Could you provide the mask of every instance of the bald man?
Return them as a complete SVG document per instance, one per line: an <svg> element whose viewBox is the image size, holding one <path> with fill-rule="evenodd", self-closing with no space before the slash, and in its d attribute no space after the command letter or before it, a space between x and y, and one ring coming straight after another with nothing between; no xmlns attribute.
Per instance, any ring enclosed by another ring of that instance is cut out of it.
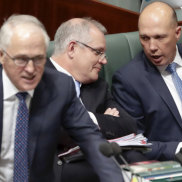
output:
<svg viewBox="0 0 182 182"><path fill-rule="evenodd" d="M127 65L116 72L113 77L113 96L124 109L137 120L138 130L139 133L143 133L153 144L152 151L146 155L150 158L148 159L167 160L171 160L175 159L175 153L177 153L181 147L182 135L182 101L180 98L180 93L175 83L175 79L173 75L170 71L171 65L175 65L178 76L178 81L182 76L182 49L181 45L177 45L177 41L179 40L181 32L181 27L178 26L175 11L167 4L160 2L154 2L146 7L140 15L138 24L140 40L143 47L143 50Z"/></svg>

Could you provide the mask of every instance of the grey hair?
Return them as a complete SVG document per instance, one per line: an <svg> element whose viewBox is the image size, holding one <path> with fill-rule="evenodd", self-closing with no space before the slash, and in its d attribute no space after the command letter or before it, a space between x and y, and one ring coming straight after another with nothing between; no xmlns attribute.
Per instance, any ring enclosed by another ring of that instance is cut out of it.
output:
<svg viewBox="0 0 182 182"><path fill-rule="evenodd" d="M44 26L36 17L29 15L11 15L3 24L0 30L0 49L6 49L7 47L10 43L11 38L14 32L14 28L20 25L25 25L29 24L34 26L38 28L42 31L45 41L46 48L48 47L50 38L49 37Z"/></svg>
<svg viewBox="0 0 182 182"><path fill-rule="evenodd" d="M81 21L74 23L71 21L72 19L65 22L60 25L56 32L54 39L54 45L55 43L54 51L54 55L62 53L66 48L70 41L75 40L81 41L82 42L87 43L91 41L91 38L89 34L90 30L93 26L97 27L103 34L106 34L107 32L106 28L100 23L98 21L94 20L89 17L85 17L87 18L82 18L80 19Z"/></svg>

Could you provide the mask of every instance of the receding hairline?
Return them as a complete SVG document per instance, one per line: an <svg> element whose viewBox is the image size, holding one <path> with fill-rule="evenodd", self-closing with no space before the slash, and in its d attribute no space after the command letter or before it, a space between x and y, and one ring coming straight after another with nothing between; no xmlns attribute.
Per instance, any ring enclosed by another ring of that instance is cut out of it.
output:
<svg viewBox="0 0 182 182"><path fill-rule="evenodd" d="M95 28L102 32L103 34L107 34L107 30L104 25L100 23L100 22L96 20L91 18L92 17L84 17L80 18L73 18L67 21L68 22L72 25L75 26L73 25L84 24L84 23L88 24L90 28Z"/></svg>
<svg viewBox="0 0 182 182"><path fill-rule="evenodd" d="M174 8L172 8L169 4L162 2L152 2L152 3L145 7L141 13L140 12L138 23L138 29L139 27L140 22L142 17L143 19L143 16L154 14L156 17L158 12L158 15L159 13L161 17L162 13L168 16L168 17L172 17L170 18L171 20L171 25L177 26L178 25L177 16ZM170 15L169 13L170 11Z"/></svg>
<svg viewBox="0 0 182 182"><path fill-rule="evenodd" d="M44 26L40 20L39 20L35 17L31 15L21 14L13 14L6 20L5 21L1 27L0 32L0 44L1 42L0 48L6 48L10 42L11 36L13 36L13 35L18 27L24 26L23 27L22 32L24 29L30 32L37 32L37 30L41 32L39 33L42 33L46 46L46 48L48 47L50 38L49 37L46 30ZM24 28L27 27L29 28Z"/></svg>

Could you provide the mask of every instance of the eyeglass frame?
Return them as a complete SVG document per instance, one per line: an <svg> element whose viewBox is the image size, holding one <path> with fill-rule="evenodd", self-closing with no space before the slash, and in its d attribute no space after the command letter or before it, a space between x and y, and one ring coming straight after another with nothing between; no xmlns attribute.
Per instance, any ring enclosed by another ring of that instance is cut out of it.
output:
<svg viewBox="0 0 182 182"><path fill-rule="evenodd" d="M105 53L106 52L101 51L90 46L82 42L78 41L75 42L79 43L88 48L92 51L96 53L96 56L100 56L99 60L100 59L103 60L104 58L107 59L107 57Z"/></svg>
<svg viewBox="0 0 182 182"><path fill-rule="evenodd" d="M13 60L16 65L21 67L25 67L29 62L30 61L32 61L33 62L35 66L37 66L41 65L46 58L45 56L38 56L30 58L31 57L18 58L10 56L9 53L8 54L5 50L1 50L12 60ZM17 64L17 61L21 61L22 63L21 64Z"/></svg>

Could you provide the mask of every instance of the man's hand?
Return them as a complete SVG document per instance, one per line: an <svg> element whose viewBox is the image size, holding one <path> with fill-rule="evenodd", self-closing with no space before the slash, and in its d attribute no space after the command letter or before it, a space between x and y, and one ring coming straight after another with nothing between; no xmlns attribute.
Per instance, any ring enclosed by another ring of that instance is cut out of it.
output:
<svg viewBox="0 0 182 182"><path fill-rule="evenodd" d="M107 110L103 113L106 114L111 115L117 117L119 117L119 111L115 108L110 108L106 109Z"/></svg>

